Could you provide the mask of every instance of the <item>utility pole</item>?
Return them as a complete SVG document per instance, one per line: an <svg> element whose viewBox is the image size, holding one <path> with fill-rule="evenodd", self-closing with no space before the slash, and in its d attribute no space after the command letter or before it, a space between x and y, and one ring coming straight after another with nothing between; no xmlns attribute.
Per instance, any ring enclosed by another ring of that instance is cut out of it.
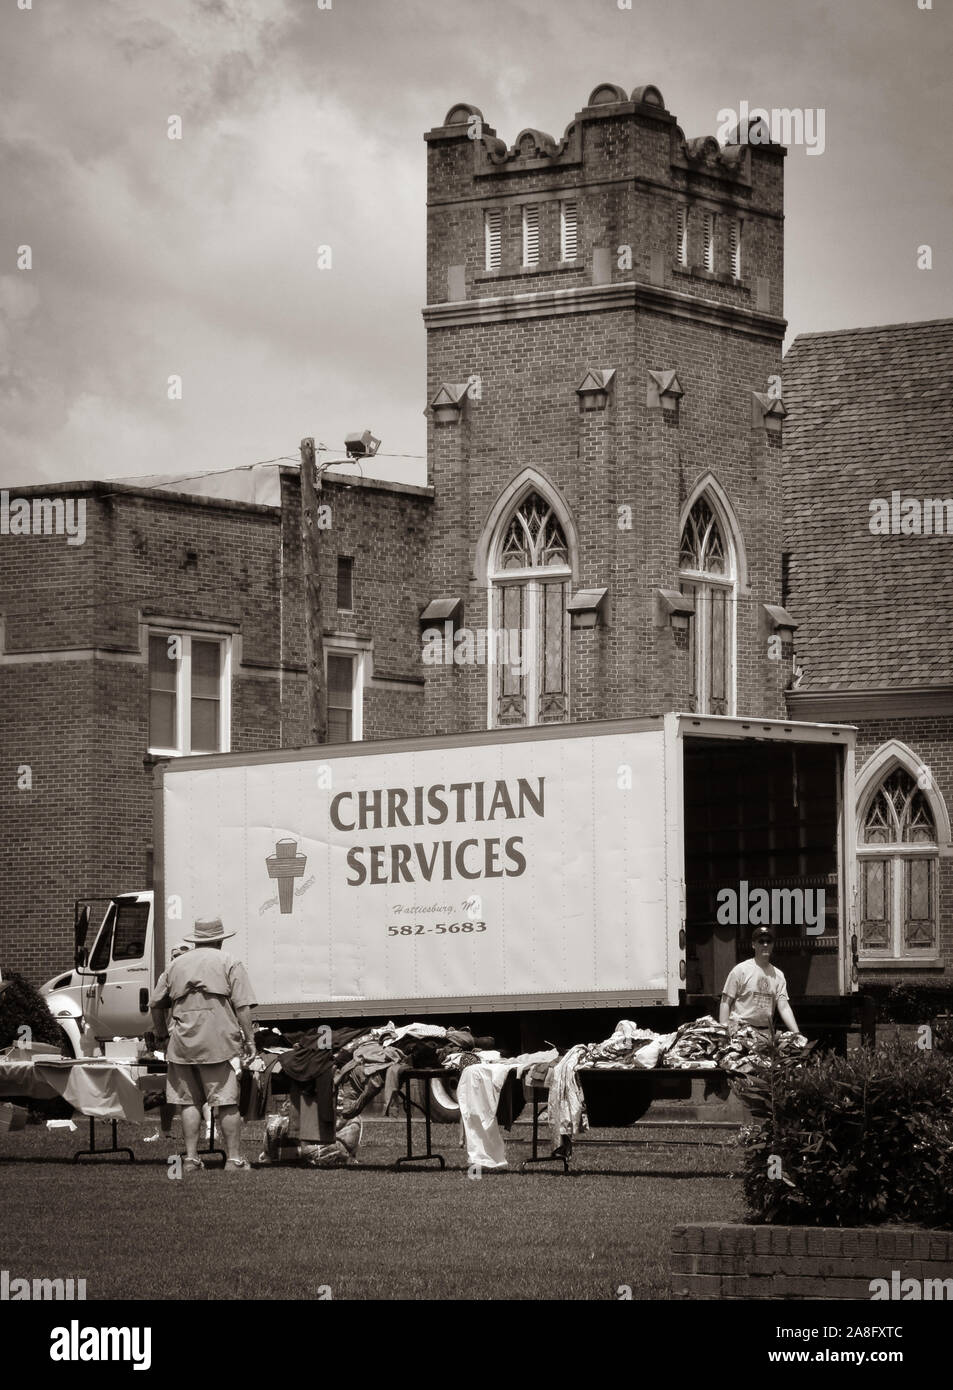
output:
<svg viewBox="0 0 953 1390"><path fill-rule="evenodd" d="M306 638L306 660L309 708L309 742L316 744L327 742L327 706L324 664L322 593L318 514L321 479L315 464L315 444L313 438L305 438L300 442L301 532L302 564Z"/></svg>

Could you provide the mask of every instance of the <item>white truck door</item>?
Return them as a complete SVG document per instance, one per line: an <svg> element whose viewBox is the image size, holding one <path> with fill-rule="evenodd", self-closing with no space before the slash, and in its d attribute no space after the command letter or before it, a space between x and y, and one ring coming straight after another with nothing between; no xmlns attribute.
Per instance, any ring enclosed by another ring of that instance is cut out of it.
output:
<svg viewBox="0 0 953 1390"><path fill-rule="evenodd" d="M84 1012L87 1025L98 1039L140 1037L150 1026L148 999L153 982L150 964L152 957L152 895L132 894L115 899L108 909L86 968L97 977L87 978L84 993Z"/></svg>

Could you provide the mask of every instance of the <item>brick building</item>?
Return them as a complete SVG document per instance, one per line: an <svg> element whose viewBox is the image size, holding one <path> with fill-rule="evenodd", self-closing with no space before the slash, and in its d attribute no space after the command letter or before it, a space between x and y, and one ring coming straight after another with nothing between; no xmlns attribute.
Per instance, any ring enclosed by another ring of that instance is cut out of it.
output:
<svg viewBox="0 0 953 1390"><path fill-rule="evenodd" d="M783 149L769 143L720 146L712 137L686 141L655 86L624 90L607 83L596 88L559 141L537 130L524 130L509 149L473 106L457 105L428 134L428 455L434 498L431 566L435 597L468 629L519 629L528 634L526 672L517 677L504 664L436 666L428 675L426 712L432 729L642 714L672 708L779 716L783 711L783 666L767 656L780 598L780 409L768 394L780 371L783 332Z"/></svg>
<svg viewBox="0 0 953 1390"><path fill-rule="evenodd" d="M720 145L712 136L686 140L656 87L598 86L559 139L527 129L508 147L473 106L457 104L428 135L427 353L428 488L326 478L331 517L323 561L330 738L375 738L688 710L716 714L853 720L856 706L818 704L833 648L819 637L829 584L812 548L807 502L786 504L795 529L782 540L783 149L766 139ZM271 470L68 489L90 504L84 547L45 535L0 538L0 695L4 709L0 882L7 904L2 959L39 981L67 961L72 898L148 883L152 769L158 756L221 747L244 750L297 746L307 734L297 470ZM821 486L808 420L815 384L798 388L800 341L785 370L785 401L795 426L789 486ZM899 737L940 774L950 756L909 723L899 731L890 723L864 728L865 749ZM931 890L949 904L948 861L938 845ZM802 684L789 695L795 629ZM950 959L949 907L936 951ZM31 766L32 789L17 788L20 766Z"/></svg>
<svg viewBox="0 0 953 1390"><path fill-rule="evenodd" d="M70 961L73 899L147 887L151 882L153 767L161 754L296 746L308 740L301 591L298 471L271 469L263 484L250 469L214 478L222 497L187 495L200 481L171 479L161 488L103 482L19 489L7 505L66 495L85 506L85 541L80 546L57 534L5 534L0 540L0 695L4 776L0 780L0 892L4 906L0 960L38 983ZM431 500L428 490L386 482L340 479L328 473L322 500L329 509L323 578L330 721L338 737L394 737L412 728L422 689L418 615L428 589L418 563L426 538Z"/></svg>
<svg viewBox="0 0 953 1390"><path fill-rule="evenodd" d="M787 701L793 718L857 724L858 947L861 985L909 980L948 985L953 959L953 637L947 615L953 591L953 404L953 320L798 336L785 358L785 598L799 621L795 653L800 676Z"/></svg>

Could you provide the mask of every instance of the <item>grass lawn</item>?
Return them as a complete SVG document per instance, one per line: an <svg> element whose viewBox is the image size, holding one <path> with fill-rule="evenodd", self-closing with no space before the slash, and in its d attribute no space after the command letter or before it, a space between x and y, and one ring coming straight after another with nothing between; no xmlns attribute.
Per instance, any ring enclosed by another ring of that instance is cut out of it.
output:
<svg viewBox="0 0 953 1390"><path fill-rule="evenodd" d="M217 1167L176 1182L167 1178L166 1145L141 1141L155 1126L119 1125L120 1142L133 1148L140 1162L70 1163L74 1149L87 1146L88 1122L79 1122L76 1134L31 1126L19 1133L0 1133L0 1266L13 1276L86 1278L88 1299L314 1298L328 1285L333 1298L362 1299L613 1299L624 1284L636 1299L668 1299L668 1252L671 1228L685 1220L741 1220L743 1213L738 1149L576 1147L573 1173L564 1177L560 1167L468 1177L455 1126L435 1126L434 1147L444 1151L448 1172L414 1166L398 1173L388 1168L404 1149L404 1122L368 1120L357 1169L317 1171L282 1167L224 1174ZM529 1128L518 1123L507 1142L512 1165L529 1155ZM260 1151L261 1124L245 1126L244 1155L254 1161ZM109 1126L100 1124L96 1143L108 1144ZM729 1130L706 1136L727 1143ZM610 1138L611 1131L593 1131L592 1138Z"/></svg>

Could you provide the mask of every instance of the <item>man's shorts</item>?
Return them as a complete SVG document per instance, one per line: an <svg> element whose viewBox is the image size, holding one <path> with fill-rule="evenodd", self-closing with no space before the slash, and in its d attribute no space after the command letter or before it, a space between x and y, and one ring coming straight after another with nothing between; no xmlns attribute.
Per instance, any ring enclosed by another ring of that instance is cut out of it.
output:
<svg viewBox="0 0 953 1390"><path fill-rule="evenodd" d="M191 1105L199 1107L206 1103L213 1107L239 1105L239 1077L229 1061L208 1064L182 1064L169 1061L167 1067L166 1102L172 1105Z"/></svg>

